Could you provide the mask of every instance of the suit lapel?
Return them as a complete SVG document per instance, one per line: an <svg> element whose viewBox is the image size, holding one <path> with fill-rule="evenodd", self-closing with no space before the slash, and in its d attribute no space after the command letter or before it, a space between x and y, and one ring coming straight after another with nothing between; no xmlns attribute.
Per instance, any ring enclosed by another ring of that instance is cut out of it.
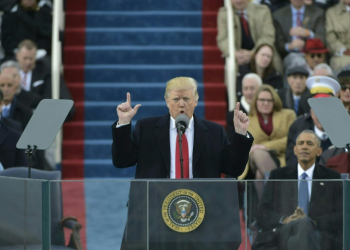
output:
<svg viewBox="0 0 350 250"><path fill-rule="evenodd" d="M170 173L170 163L171 159L170 154L170 135L169 131L170 127L170 115L168 114L160 118L156 125L156 129L154 130L154 134L156 139L163 158L163 160L168 172L169 175Z"/></svg>
<svg viewBox="0 0 350 250"><path fill-rule="evenodd" d="M197 165L197 163L203 150L204 146L205 146L208 139L207 129L200 119L197 119L194 115L194 136L193 153L192 168L194 169Z"/></svg>
<svg viewBox="0 0 350 250"><path fill-rule="evenodd" d="M292 23L292 14L291 7L287 8L286 7L285 18L283 23L284 25L284 30L283 28L287 41L290 41L291 40L291 36L289 35L289 31L293 24Z"/></svg>
<svg viewBox="0 0 350 250"><path fill-rule="evenodd" d="M309 6L305 5L305 10L303 19L302 24L303 27L311 29L312 27L310 26L311 22L310 23L311 19L311 18L313 14L310 9Z"/></svg>
<svg viewBox="0 0 350 250"><path fill-rule="evenodd" d="M271 123L276 125L272 127L274 128L273 129L271 134L270 137L274 137L274 136L279 129L277 126L278 124L282 124L282 120L281 122L282 117L281 112L275 112L273 113L272 122L274 123Z"/></svg>
<svg viewBox="0 0 350 250"><path fill-rule="evenodd" d="M2 145L6 139L8 135L9 131L8 130L4 128L4 125L1 121L0 128L0 145Z"/></svg>
<svg viewBox="0 0 350 250"><path fill-rule="evenodd" d="M344 30L349 30L350 15L349 14L347 11L344 3L340 4L342 5L339 5L338 9L338 13L339 17L338 20L341 25L346 29Z"/></svg>
<svg viewBox="0 0 350 250"><path fill-rule="evenodd" d="M30 84L31 86L31 91L34 87L33 86L34 81L35 82L37 78L36 70L34 70L36 69L32 70L32 75Z"/></svg>
<svg viewBox="0 0 350 250"><path fill-rule="evenodd" d="M260 125L258 118L258 116L256 115L252 116L249 116L250 121L248 131L257 131L257 135L263 135L264 133L261 128Z"/></svg>
<svg viewBox="0 0 350 250"><path fill-rule="evenodd" d="M242 45L241 42L242 38L241 31L241 25L239 15L235 12L237 11L233 11L234 24L235 36L235 43L236 49L240 49Z"/></svg>
<svg viewBox="0 0 350 250"><path fill-rule="evenodd" d="M298 206L298 182L296 181L287 181L291 184L287 186L291 187L284 190L285 192L285 196L287 197L291 197L287 200L290 202L290 205L288 205L294 209ZM294 180L298 180L297 167L296 165L295 167L290 169L291 170L285 173L285 179Z"/></svg>
<svg viewBox="0 0 350 250"><path fill-rule="evenodd" d="M312 183L312 187L310 203L310 207L309 212L314 208L312 207L317 207L317 205L318 197L322 196L324 191L324 189L323 188L325 183L324 182L314 181ZM314 171L313 176L313 180L322 179L324 179L325 175L325 174L321 168L316 165Z"/></svg>
<svg viewBox="0 0 350 250"><path fill-rule="evenodd" d="M251 3L249 3L248 6L247 11L249 27L250 34L255 44L256 39L257 40L255 36L256 35L254 31L255 31L255 28L254 15L257 15L257 13L254 13L254 11L253 7Z"/></svg>
<svg viewBox="0 0 350 250"><path fill-rule="evenodd" d="M288 89L286 92L286 103L287 107L294 110L294 100L293 95L291 89Z"/></svg>

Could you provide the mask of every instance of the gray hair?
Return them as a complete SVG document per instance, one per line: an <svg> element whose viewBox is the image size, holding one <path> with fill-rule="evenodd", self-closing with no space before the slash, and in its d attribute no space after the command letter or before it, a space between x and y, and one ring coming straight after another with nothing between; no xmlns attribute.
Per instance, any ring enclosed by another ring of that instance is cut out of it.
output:
<svg viewBox="0 0 350 250"><path fill-rule="evenodd" d="M333 72L331 68L328 64L324 63L321 63L319 64L314 67L314 71L318 69L323 69L327 70L327 71L329 75L329 76L333 77Z"/></svg>
<svg viewBox="0 0 350 250"><path fill-rule="evenodd" d="M316 137L316 141L317 143L319 148L321 145L321 140L314 131L310 130L302 130L304 131L300 132L295 141L295 145L297 142L297 141L301 134L305 133L314 135L315 139Z"/></svg>
<svg viewBox="0 0 350 250"><path fill-rule="evenodd" d="M1 64L0 68L0 72L2 73L4 69L9 68L16 68L18 72L18 75L20 71L20 67L19 65L16 61L10 60L8 61L7 61Z"/></svg>
<svg viewBox="0 0 350 250"><path fill-rule="evenodd" d="M245 75L242 80L242 86L244 82L247 79L255 79L257 84L258 84L258 88L259 87L263 84L262 80L260 76L254 73L249 73Z"/></svg>

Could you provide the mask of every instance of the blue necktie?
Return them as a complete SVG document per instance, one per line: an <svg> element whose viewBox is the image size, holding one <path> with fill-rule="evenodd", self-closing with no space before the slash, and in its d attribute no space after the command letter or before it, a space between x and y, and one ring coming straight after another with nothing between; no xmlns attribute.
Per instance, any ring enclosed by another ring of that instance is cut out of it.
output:
<svg viewBox="0 0 350 250"><path fill-rule="evenodd" d="M303 209L305 214L308 214L309 200L308 182L309 181L300 181L299 188L299 193L298 198L299 202L298 203L299 207ZM304 172L301 177L302 180L304 180L309 176Z"/></svg>
<svg viewBox="0 0 350 250"><path fill-rule="evenodd" d="M8 117L9 115L9 109L10 108L6 107L2 110L2 116L4 117Z"/></svg>
<svg viewBox="0 0 350 250"><path fill-rule="evenodd" d="M298 97L296 97L294 101L294 109L296 113L297 114L298 114L298 110L299 102L300 98Z"/></svg>

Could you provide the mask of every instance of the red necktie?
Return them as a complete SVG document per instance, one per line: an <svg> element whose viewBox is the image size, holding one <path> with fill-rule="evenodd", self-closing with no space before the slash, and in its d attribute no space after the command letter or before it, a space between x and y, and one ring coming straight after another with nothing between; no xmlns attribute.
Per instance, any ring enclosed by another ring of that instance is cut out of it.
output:
<svg viewBox="0 0 350 250"><path fill-rule="evenodd" d="M183 134L182 137L182 145L183 165L183 177L185 178L189 178L189 159L188 146L188 142L185 134ZM177 134L176 143L176 148L175 167L175 175L176 179L181 179L181 170L180 155L180 151L178 139L178 135Z"/></svg>
<svg viewBox="0 0 350 250"><path fill-rule="evenodd" d="M27 77L26 79L27 73L24 73L24 75L22 79L22 81L21 81L23 86L26 87L27 81Z"/></svg>
<svg viewBox="0 0 350 250"><path fill-rule="evenodd" d="M248 22L247 23L246 19L244 15L244 12L241 12L240 15L241 22L245 33L247 36L248 37L250 37Z"/></svg>
<svg viewBox="0 0 350 250"><path fill-rule="evenodd" d="M298 27L302 25L301 19L301 15L300 11L297 11L297 18L296 23Z"/></svg>

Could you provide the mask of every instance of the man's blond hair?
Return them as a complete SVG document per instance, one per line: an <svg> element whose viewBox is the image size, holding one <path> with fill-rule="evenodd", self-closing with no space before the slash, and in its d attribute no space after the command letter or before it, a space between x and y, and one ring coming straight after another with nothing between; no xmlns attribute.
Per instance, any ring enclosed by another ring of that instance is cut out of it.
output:
<svg viewBox="0 0 350 250"><path fill-rule="evenodd" d="M167 100L171 91L174 90L182 90L193 89L193 96L194 96L196 101L198 101L199 96L197 90L197 84L196 80L190 77L177 77L168 81L166 85L165 95L164 96L165 100Z"/></svg>

